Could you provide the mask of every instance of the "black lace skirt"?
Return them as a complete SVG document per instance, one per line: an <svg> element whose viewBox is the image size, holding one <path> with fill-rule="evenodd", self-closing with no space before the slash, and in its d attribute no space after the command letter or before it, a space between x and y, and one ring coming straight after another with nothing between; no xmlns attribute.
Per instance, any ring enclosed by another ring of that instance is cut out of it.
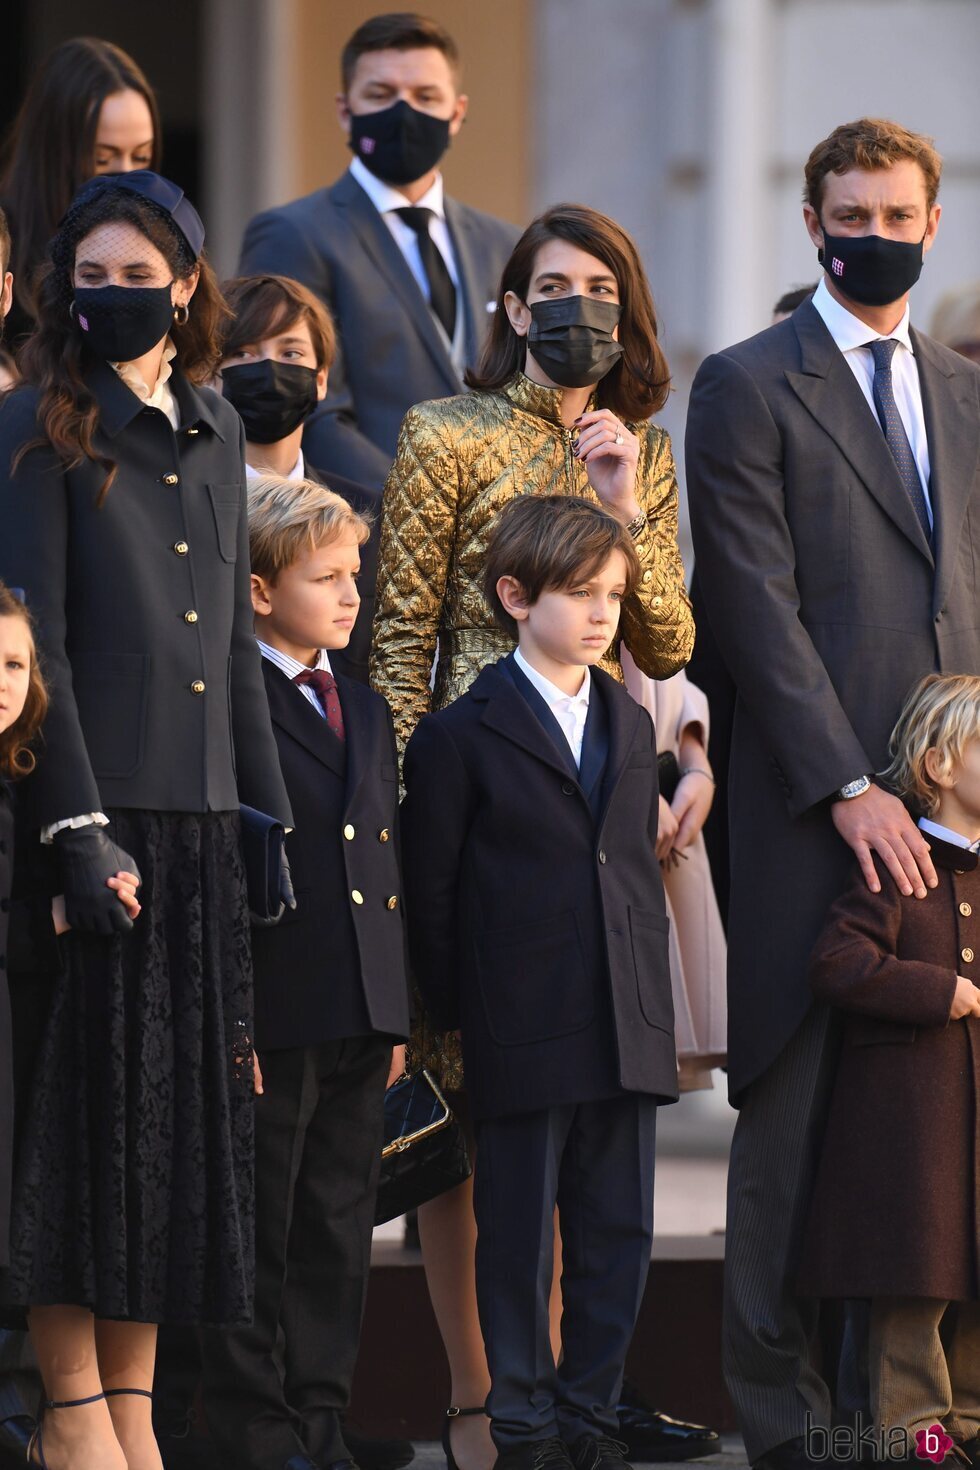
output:
<svg viewBox="0 0 980 1470"><path fill-rule="evenodd" d="M249 923L237 812L190 814L119 810L109 812L114 839L136 859L142 878L142 912L131 934L110 938L72 933L64 936L65 973L53 983L28 1082L20 1098L9 1265L0 1288L6 1306L74 1304L91 1308L98 1317L150 1322L230 1324L251 1319L253 1285L253 1115Z"/></svg>

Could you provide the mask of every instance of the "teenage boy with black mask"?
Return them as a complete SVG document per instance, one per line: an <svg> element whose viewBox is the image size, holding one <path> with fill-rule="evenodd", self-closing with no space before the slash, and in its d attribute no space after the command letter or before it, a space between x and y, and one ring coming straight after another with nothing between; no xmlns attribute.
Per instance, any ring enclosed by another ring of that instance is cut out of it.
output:
<svg viewBox="0 0 980 1470"><path fill-rule="evenodd" d="M337 325L338 351L326 400L306 430L304 443L310 457L325 474L337 473L380 489L392 460L403 415L415 402L460 393L464 369L477 363L501 271L519 232L512 226L445 196L438 163L463 125L469 99L460 91L460 57L454 39L435 21L414 13L372 16L350 38L341 56L342 90L337 98L338 116L354 156L349 170L334 185L256 216L246 229L239 266L241 274L272 271L296 278L327 304Z"/></svg>
<svg viewBox="0 0 980 1470"><path fill-rule="evenodd" d="M346 647L334 651L338 672L367 684L377 565L381 492L332 473L328 476L309 462L302 448L304 424L325 396L336 353L336 335L330 316L320 300L299 282L279 275L258 275L225 281L222 289L233 316L224 334L220 377L222 392L240 414L245 430L246 475L250 480L271 475L292 480L311 479L336 491L372 526L369 540L361 549L360 597L361 613Z"/></svg>

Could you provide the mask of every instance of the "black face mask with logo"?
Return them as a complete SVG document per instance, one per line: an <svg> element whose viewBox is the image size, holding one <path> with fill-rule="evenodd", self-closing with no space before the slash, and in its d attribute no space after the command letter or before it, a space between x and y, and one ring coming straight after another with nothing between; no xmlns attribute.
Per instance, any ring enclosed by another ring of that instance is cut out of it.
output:
<svg viewBox="0 0 980 1470"><path fill-rule="evenodd" d="M832 236L824 229L824 247L818 250L818 260L843 295L860 304L874 307L887 305L902 298L918 280L922 270L924 237L918 242L905 242L888 239L878 235L852 236Z"/></svg>
<svg viewBox="0 0 980 1470"><path fill-rule="evenodd" d="M98 357L111 362L129 362L137 360L163 340L173 323L172 283L160 288L109 286L88 288L76 287L74 292L73 315L87 348Z"/></svg>
<svg viewBox="0 0 980 1470"><path fill-rule="evenodd" d="M613 368L624 352L622 346L612 335L621 318L621 308L617 303L581 296L572 296L530 303L532 320L527 336L527 346L535 360L552 381L564 387L572 388L589 386L597 382Z"/></svg>
<svg viewBox="0 0 980 1470"><path fill-rule="evenodd" d="M224 368L221 375L223 395L238 412L243 422L247 441L256 444L272 444L286 438L307 419L317 406L317 370L303 365L264 359L258 361Z"/></svg>
<svg viewBox="0 0 980 1470"><path fill-rule="evenodd" d="M405 185L422 178L436 167L450 145L449 120L435 117L413 108L403 99L381 111L350 116L349 147L371 172L383 181L393 185Z"/></svg>

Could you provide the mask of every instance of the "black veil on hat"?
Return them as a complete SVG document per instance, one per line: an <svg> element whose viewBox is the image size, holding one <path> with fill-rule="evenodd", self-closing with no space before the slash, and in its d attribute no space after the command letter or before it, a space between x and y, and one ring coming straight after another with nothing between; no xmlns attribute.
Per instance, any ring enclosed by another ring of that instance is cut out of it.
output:
<svg viewBox="0 0 980 1470"><path fill-rule="evenodd" d="M200 256L205 241L205 230L199 214L182 189L170 180L150 170L135 170L130 172L99 174L80 187L62 223L66 222L76 209L94 201L109 191L123 189L148 201L168 216L185 241L195 260Z"/></svg>

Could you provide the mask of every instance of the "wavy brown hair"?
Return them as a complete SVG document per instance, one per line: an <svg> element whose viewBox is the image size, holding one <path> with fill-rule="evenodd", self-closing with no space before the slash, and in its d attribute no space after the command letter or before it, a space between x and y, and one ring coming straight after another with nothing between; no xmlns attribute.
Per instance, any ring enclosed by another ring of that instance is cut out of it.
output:
<svg viewBox="0 0 980 1470"><path fill-rule="evenodd" d="M38 663L32 619L26 607L4 583L0 582L0 617L17 617L27 625L31 644L31 664L27 697L21 715L10 727L0 733L0 778L14 779L28 775L35 767L35 758L32 747L40 731L48 709L48 695Z"/></svg>
<svg viewBox="0 0 980 1470"><path fill-rule="evenodd" d="M107 190L71 208L51 245L49 262L39 281L37 329L22 349L20 365L24 380L40 389L38 419L43 436L24 444L14 457L14 469L27 450L50 444L67 469L76 467L86 458L100 464L107 476L98 496L101 504L115 477L117 465L94 445L99 419L98 403L85 383L83 368L89 352L71 313L74 296L73 275L77 248L92 230L108 222L121 222L134 226L163 255L176 280L186 280L198 266L201 273L184 323L174 322L169 333L176 349L176 361L190 382L201 384L212 379L220 359L222 330L229 314L213 271L203 254L198 258L164 209L122 187Z"/></svg>
<svg viewBox="0 0 980 1470"><path fill-rule="evenodd" d="M45 257L46 247L79 187L94 174L95 142L102 105L107 97L126 90L138 92L147 103L153 126L153 156L149 166L156 171L160 165L161 125L154 91L134 59L113 43L96 37L74 37L57 46L37 68L6 142L6 162L0 194L9 214L14 238L13 268L17 301L25 312L35 315L34 278Z"/></svg>
<svg viewBox="0 0 980 1470"><path fill-rule="evenodd" d="M527 340L514 331L505 308L505 295L511 291L525 303L534 274L537 252L552 239L564 240L603 262L617 279L621 309L618 338L624 352L615 365L598 383L595 391L598 407L607 408L626 421L645 421L664 406L670 390L670 370L658 340L658 322L650 287L636 246L625 230L612 219L586 206L575 204L556 204L532 221L516 244L502 274L495 313L479 367L466 373L465 381L473 390L498 391L525 365Z"/></svg>

